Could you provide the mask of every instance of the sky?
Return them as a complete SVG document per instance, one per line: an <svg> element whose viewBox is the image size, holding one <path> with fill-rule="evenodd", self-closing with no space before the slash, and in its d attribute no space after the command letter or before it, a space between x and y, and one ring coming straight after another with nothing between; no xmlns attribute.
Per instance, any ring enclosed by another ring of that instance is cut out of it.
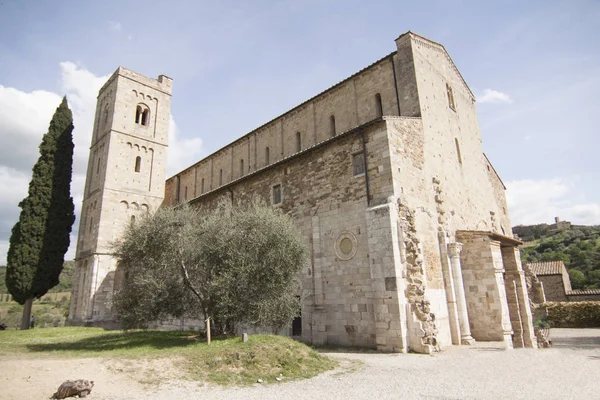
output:
<svg viewBox="0 0 600 400"><path fill-rule="evenodd" d="M0 0L0 259L4 265L11 229L19 216L18 202L25 197L41 139L62 96L66 95L74 115L75 158L72 192L79 218L97 92L119 65L156 79L160 73L174 78L167 173L168 177L395 50L395 38L409 30L443 44L475 94L484 150L504 181L512 224L552 223L555 216L579 224L600 224L600 188L597 174L600 169L600 134L596 117L600 107L600 0L540 1L397 1L313 0L279 1L84 1ZM72 244L76 242L78 221L73 225ZM73 258L75 249L73 244L66 257Z"/></svg>

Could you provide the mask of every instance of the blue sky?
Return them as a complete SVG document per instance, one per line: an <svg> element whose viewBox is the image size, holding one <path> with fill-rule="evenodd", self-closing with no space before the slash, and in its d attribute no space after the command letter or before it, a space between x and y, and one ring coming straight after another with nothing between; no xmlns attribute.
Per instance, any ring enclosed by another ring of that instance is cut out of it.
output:
<svg viewBox="0 0 600 400"><path fill-rule="evenodd" d="M476 96L484 149L508 187L507 196L513 224L551 222L554 216L582 224L600 224L600 189L598 183L600 136L595 118L600 109L600 2L596 1L331 1L142 1L54 1L0 0L0 156L0 264L4 259L11 228L18 217L17 203L25 196L39 142L62 95L67 94L75 115L76 156L72 191L79 211L97 89L120 64L152 78L164 73L174 79L171 144L168 171L169 176L396 49L394 39L408 29L444 44Z"/></svg>

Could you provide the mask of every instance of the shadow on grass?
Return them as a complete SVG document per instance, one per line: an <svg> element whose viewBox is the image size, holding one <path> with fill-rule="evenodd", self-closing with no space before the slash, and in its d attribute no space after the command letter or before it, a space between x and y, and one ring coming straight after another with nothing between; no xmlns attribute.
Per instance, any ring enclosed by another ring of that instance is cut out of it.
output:
<svg viewBox="0 0 600 400"><path fill-rule="evenodd" d="M129 332L106 334L88 337L73 341L60 341L60 339L52 343L39 343L26 345L29 351L36 352L68 351L101 352L119 350L132 350L146 348L154 349L181 348L200 343L205 341L201 340L191 332L164 332L142 331L136 331L134 332Z"/></svg>

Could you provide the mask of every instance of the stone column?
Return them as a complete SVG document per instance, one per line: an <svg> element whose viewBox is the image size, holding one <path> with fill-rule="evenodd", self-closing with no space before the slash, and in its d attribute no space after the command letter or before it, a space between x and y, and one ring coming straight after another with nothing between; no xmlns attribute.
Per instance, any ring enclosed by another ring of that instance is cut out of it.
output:
<svg viewBox="0 0 600 400"><path fill-rule="evenodd" d="M440 253L443 276L444 283L447 302L449 321L452 344L457 345L461 345L461 338L459 321L456 302L456 297L454 281L452 274L452 269L450 265L448 253L448 246L446 240L446 234L442 231L438 231L438 238L440 249Z"/></svg>
<svg viewBox="0 0 600 400"><path fill-rule="evenodd" d="M474 344L475 342L471 335L466 301L462 273L462 268L460 258L460 252L462 248L462 243L449 243L448 248L455 291L461 337L461 344L466 345Z"/></svg>

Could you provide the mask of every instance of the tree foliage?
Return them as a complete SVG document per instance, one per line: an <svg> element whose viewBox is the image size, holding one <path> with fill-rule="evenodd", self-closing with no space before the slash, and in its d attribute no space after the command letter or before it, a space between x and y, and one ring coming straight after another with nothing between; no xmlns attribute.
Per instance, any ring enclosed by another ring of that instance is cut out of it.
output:
<svg viewBox="0 0 600 400"><path fill-rule="evenodd" d="M550 232L546 224L530 226L520 226L512 229L522 237L536 240L525 244L521 249L522 262L533 262L562 260L569 272L573 289L587 289L600 288L600 226L574 226L570 229L558 232Z"/></svg>
<svg viewBox="0 0 600 400"><path fill-rule="evenodd" d="M114 306L124 327L140 327L157 320L191 314L200 317L211 317L220 332L231 332L238 323L279 329L290 322L299 310L299 286L296 278L306 259L306 251L300 235L290 218L270 208L255 204L244 207L221 203L216 210L204 211L188 207L159 209L155 214L131 224L120 241L115 244L114 252L119 264L119 273L124 276L122 287L115 297Z"/></svg>
<svg viewBox="0 0 600 400"><path fill-rule="evenodd" d="M75 219L73 200L70 194L73 155L72 116L65 96L54 114L47 133L43 137L40 147L40 157L34 166L27 197L20 202L21 213L18 222L13 226L7 258L6 285L15 300L21 304L34 298L40 298L59 283L59 276L63 268L64 256L69 247L71 227Z"/></svg>

